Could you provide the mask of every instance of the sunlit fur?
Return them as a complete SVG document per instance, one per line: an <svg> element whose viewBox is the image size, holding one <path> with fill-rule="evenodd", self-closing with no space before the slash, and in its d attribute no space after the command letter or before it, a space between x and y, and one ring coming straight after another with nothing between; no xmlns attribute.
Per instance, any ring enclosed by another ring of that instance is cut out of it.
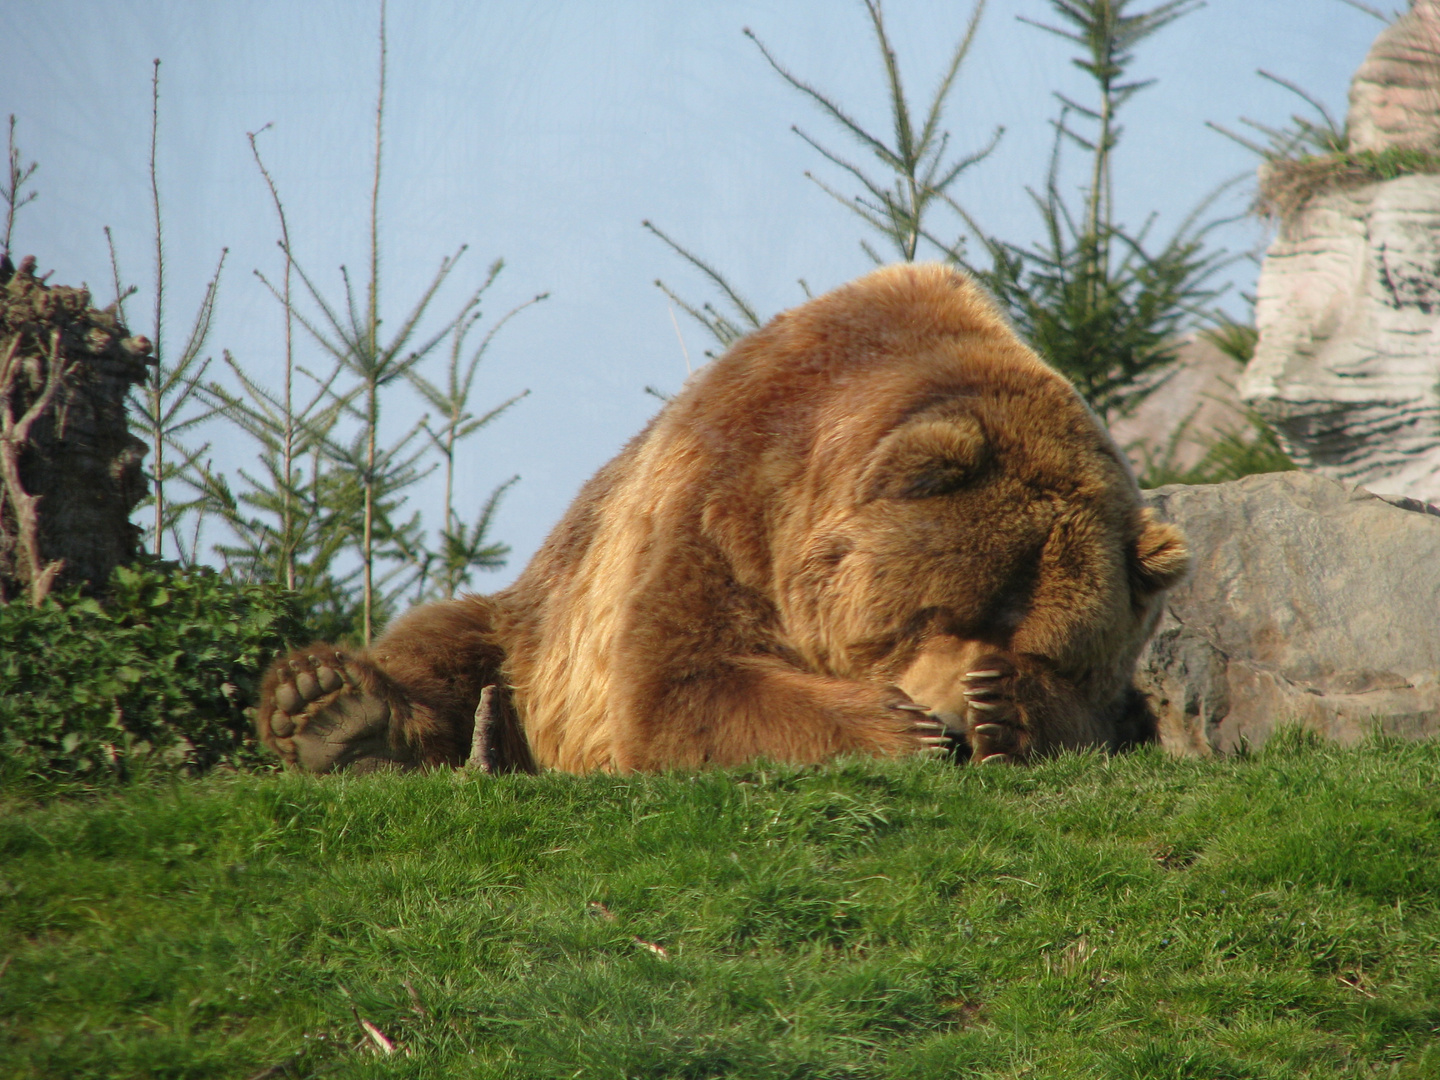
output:
<svg viewBox="0 0 1440 1080"><path fill-rule="evenodd" d="M807 763L847 752L898 754L917 749L897 686L937 710L963 716L962 676L981 657L1000 653L1016 667L1015 694L1027 754L1085 745L1112 746L1145 736L1130 684L1134 663L1159 611L1159 596L1185 573L1189 557L1175 528L1151 520L1123 457L1070 385L1020 342L980 288L951 268L907 265L885 268L777 317L706 368L583 491L515 585L493 596L417 609L386 634L369 656L412 691L415 726L397 708L405 737L420 745L447 731L445 756L466 739L479 686L490 680L508 687L513 715L538 766L581 772L733 764L760 756ZM436 635L425 628L459 619L472 625L474 663L454 704L398 673L427 670Z"/></svg>

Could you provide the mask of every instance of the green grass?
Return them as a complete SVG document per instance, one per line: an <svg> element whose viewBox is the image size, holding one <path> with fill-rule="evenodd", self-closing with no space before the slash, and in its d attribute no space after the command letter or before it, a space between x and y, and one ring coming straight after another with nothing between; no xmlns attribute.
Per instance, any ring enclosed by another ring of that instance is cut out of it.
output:
<svg viewBox="0 0 1440 1080"><path fill-rule="evenodd" d="M1419 148L1394 146L1383 150L1343 151L1293 157L1266 153L1260 174L1260 185L1253 209L1262 216L1288 218L1316 195L1378 182L1389 181L1405 175L1428 175L1440 173L1440 155Z"/></svg>
<svg viewBox="0 0 1440 1080"><path fill-rule="evenodd" d="M0 1077L336 1076L697 1078L1002 1077L1204 1078L1440 1076L1440 743L1377 742L1349 751L1291 735L1254 756L1218 761L1171 760L1154 750L1122 757L1070 756L1028 768L959 768L915 761L636 778L393 776L346 778L234 775L146 786L86 800L7 804L0 843ZM383 1055L362 1020L395 1046Z"/></svg>

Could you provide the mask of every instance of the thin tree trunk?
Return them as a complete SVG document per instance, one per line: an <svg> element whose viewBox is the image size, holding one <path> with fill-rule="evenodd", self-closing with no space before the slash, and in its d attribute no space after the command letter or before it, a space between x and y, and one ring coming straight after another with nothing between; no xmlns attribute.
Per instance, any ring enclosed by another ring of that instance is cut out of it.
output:
<svg viewBox="0 0 1440 1080"><path fill-rule="evenodd" d="M381 0L379 41L380 45L379 84L375 117L375 151L371 206L370 263L370 278L368 294L368 359L373 368L368 393L367 472L365 481L364 532L362 543L363 583L363 641L368 646L372 639L373 627L373 529L375 509L376 451L379 405L378 401L379 357L379 264L378 211L381 178L386 64L386 2Z"/></svg>
<svg viewBox="0 0 1440 1080"><path fill-rule="evenodd" d="M154 555L163 556L163 532L165 505L163 484L164 470L163 405L163 372L161 347L163 326L163 249L157 165L158 109L158 75L160 62L158 58L153 61L152 82L152 127L149 164L155 231L154 362L151 374L149 397L151 414L155 419L153 438L151 471L154 478Z"/></svg>

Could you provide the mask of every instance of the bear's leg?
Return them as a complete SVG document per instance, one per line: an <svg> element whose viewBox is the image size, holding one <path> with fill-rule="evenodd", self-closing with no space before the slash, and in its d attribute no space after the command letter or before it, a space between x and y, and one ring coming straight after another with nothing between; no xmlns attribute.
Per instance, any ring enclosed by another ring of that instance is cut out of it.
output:
<svg viewBox="0 0 1440 1080"><path fill-rule="evenodd" d="M622 771L740 765L758 758L805 764L825 761L839 754L944 756L952 746L943 725L896 687L813 675L771 658L747 657L725 663L705 674L688 670L685 680L660 687L635 686L621 713L625 717L614 746L614 766Z"/></svg>
<svg viewBox="0 0 1440 1080"><path fill-rule="evenodd" d="M504 652L491 636L492 610L488 601L473 597L418 607L396 621L370 649L356 652L320 642L281 657L273 664L263 684L256 725L261 740L290 765L312 772L461 765L469 752L476 708L485 685L496 685L502 702L491 712L502 721L493 727L488 755L497 769L534 768L500 678Z"/></svg>

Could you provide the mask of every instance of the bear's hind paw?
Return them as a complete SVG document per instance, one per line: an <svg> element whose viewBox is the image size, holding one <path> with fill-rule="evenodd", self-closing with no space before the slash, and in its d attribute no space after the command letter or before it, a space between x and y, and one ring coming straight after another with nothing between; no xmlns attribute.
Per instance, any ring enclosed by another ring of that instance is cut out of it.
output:
<svg viewBox="0 0 1440 1080"><path fill-rule="evenodd" d="M276 723L282 716L304 720L306 708L322 697L334 693L346 685L340 672L344 670L343 654L336 653L335 661L340 670L323 662L313 654L307 656L308 666L292 658L286 665L290 672L289 680L283 673L274 693L274 703L278 711L272 720L272 727L278 734L287 735L291 732L281 732Z"/></svg>
<svg viewBox="0 0 1440 1080"><path fill-rule="evenodd" d="M328 648L296 652L276 663L272 670L275 686L261 706L262 732L268 726L270 744L288 764L307 771L324 773L346 768L356 772L412 766L408 753L392 745L392 726L396 718L389 702L379 691L368 686L378 681L367 677L364 662Z"/></svg>

